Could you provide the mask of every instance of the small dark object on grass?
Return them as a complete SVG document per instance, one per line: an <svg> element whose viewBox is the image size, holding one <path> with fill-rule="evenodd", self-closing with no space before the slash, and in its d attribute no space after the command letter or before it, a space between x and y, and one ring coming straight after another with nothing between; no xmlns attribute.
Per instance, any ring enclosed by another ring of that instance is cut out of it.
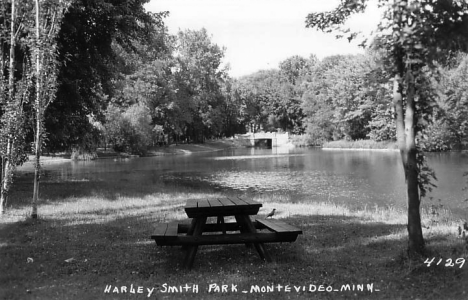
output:
<svg viewBox="0 0 468 300"><path fill-rule="evenodd" d="M266 218L271 217L273 217L275 213L275 210L277 209L273 209L266 217Z"/></svg>

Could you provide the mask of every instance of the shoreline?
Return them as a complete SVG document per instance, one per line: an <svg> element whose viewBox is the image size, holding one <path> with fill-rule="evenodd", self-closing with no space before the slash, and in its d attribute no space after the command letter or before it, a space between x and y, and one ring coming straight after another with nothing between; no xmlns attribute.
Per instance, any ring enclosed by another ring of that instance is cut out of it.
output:
<svg viewBox="0 0 468 300"><path fill-rule="evenodd" d="M164 147L155 148L148 150L147 154L143 156L129 154L125 153L111 152L107 152L97 151L97 158L92 160L111 159L120 159L146 157L164 156L177 155L188 155L196 153L213 152L234 148L238 148L241 146L235 145L233 141L224 140L222 141L210 141L203 144L175 144ZM62 155L53 156L41 155L40 159L41 163L49 164L50 163L58 163L72 161L71 157L65 157ZM28 155L28 160L22 165L35 163L34 162L35 155ZM87 161L83 159L75 161Z"/></svg>
<svg viewBox="0 0 468 300"><path fill-rule="evenodd" d="M327 147L323 148L320 149L324 150L335 150L356 151L389 151L396 152L400 150L398 149L387 149L369 148L338 148Z"/></svg>

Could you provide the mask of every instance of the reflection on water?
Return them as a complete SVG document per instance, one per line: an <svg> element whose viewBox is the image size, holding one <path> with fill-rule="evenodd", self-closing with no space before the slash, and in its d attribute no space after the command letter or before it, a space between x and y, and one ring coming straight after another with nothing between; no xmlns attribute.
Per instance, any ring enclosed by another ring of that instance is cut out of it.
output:
<svg viewBox="0 0 468 300"><path fill-rule="evenodd" d="M94 180L113 181L126 180L140 185L158 183L185 185L208 190L244 193L285 194L296 201L331 201L356 205L405 205L406 199L404 176L398 152L362 151L323 151L319 149L251 149L233 149L217 152L199 154L114 160L110 159L84 162L64 162L45 165L45 181L73 181ZM430 164L436 171L438 188L430 195L434 200L424 200L426 204L442 204L451 208L456 212L466 214L468 203L463 201L468 197L463 189L467 182L462 175L468 168L468 155L461 153L428 154ZM26 165L19 169L25 171L32 171L31 165Z"/></svg>
<svg viewBox="0 0 468 300"><path fill-rule="evenodd" d="M271 154L267 155L249 155L229 156L223 156L211 158L214 160L236 160L251 159L270 158L293 157L291 156L304 156L304 154Z"/></svg>

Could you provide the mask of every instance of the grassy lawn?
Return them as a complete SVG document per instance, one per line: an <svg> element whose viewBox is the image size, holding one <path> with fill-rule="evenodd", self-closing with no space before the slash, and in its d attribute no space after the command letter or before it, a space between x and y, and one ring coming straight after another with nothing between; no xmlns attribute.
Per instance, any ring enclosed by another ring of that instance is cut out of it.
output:
<svg viewBox="0 0 468 300"><path fill-rule="evenodd" d="M294 243L266 244L274 263L263 263L255 251L242 245L200 246L192 271L186 271L181 267L185 252L178 247L159 247L150 239L155 223L176 220L187 222L183 207L187 199L221 197L225 195L177 186L163 186L157 183L137 186L131 182L123 180L113 183L88 181L43 183L38 220L27 219L32 179L20 178L9 200L13 205L0 222L0 299L220 299L354 299L468 299L468 263L461 264L468 256L468 243L457 234L460 220L456 220L446 211L423 211L424 231L428 252L424 257L408 258L405 251L407 241L405 212L391 207L354 210L331 203L288 203L288 196L254 196L253 199L264 203L258 217L262 218L273 208L277 209L276 217L301 228L303 232ZM228 285L228 292L207 292L215 283ZM273 292L249 292L257 287L265 289L273 287ZM458 260L454 266L445 266L447 259ZM424 262L427 258L436 260L429 267ZM330 287L339 291L318 291ZM341 290L342 286L348 284L350 290ZM194 293L193 286L198 286L198 293ZM367 289L367 284L372 285L372 292ZM289 285L290 291L285 291L285 285ZM187 285L188 291L180 292ZM238 289L232 292L233 285Z"/></svg>

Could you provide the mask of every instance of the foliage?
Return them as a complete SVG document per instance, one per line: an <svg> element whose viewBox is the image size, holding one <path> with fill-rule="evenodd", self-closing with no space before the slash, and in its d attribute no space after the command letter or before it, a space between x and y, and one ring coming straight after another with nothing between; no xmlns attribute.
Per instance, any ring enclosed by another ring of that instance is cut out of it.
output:
<svg viewBox="0 0 468 300"><path fill-rule="evenodd" d="M88 121L90 115L100 119L109 99L115 92L114 85L119 74L119 59L114 44L118 44L124 52L136 51L134 46L135 40L143 43L147 40L151 40L152 33L162 30L163 26L162 20L166 13L153 14L146 12L143 6L147 0L121 0L117 1L105 0L89 1L79 0L74 2L65 15L58 37L58 47L60 66L57 99L50 107L46 117L46 127L49 134L48 146L50 150L65 150L74 145L82 144L87 132L93 128Z"/></svg>
<svg viewBox="0 0 468 300"><path fill-rule="evenodd" d="M1 37L0 42L1 80L0 101L0 150L1 160L0 214L4 213L8 195L13 179L13 173L18 165L22 163L26 158L25 152L26 148L25 137L26 130L25 125L27 121L25 115L33 90L33 74L31 58L24 49L31 49L32 37L27 34L31 24L31 4L24 1L12 1L8 3L2 2L2 13L0 27Z"/></svg>
<svg viewBox="0 0 468 300"><path fill-rule="evenodd" d="M297 147L302 147L315 146L313 142L308 134L295 135L293 134L294 135L289 135L289 142L293 145Z"/></svg>
<svg viewBox="0 0 468 300"><path fill-rule="evenodd" d="M468 76L468 56L465 54L460 54L454 67L450 68L450 66L440 68L440 82L438 87L439 93L438 109L434 126L428 130L430 140L431 150L441 151L439 150L462 149L468 145L468 120L466 117L468 113L468 84L466 80Z"/></svg>
<svg viewBox="0 0 468 300"><path fill-rule="evenodd" d="M107 120L104 126L104 133L106 141L112 144L115 151L141 155L146 154L148 145L150 145L153 139L153 134L151 124L151 118L146 107L138 104L134 104L128 108L122 113L119 108L111 104L107 109L105 116Z"/></svg>
<svg viewBox="0 0 468 300"><path fill-rule="evenodd" d="M236 95L241 103L241 113L244 122L250 131L274 131L279 130L296 134L300 134L304 132L303 124L304 118L304 114L301 105L301 99L303 91L300 86L304 76L310 70L311 62L299 56L293 56L283 61L279 64L280 70L270 70L260 71L249 76L245 76L238 81L236 88Z"/></svg>
<svg viewBox="0 0 468 300"><path fill-rule="evenodd" d="M184 128L185 133L191 140L201 142L208 136L217 136L221 133L222 123L221 111L224 100L222 92L222 86L227 79L227 69L221 65L225 50L212 42L210 37L204 28L199 31L187 30L179 32L177 37L175 77L178 85L177 99L190 102L189 109L192 117L191 126Z"/></svg>
<svg viewBox="0 0 468 300"><path fill-rule="evenodd" d="M164 36L166 45L165 52L155 52L154 55L133 58L132 64L137 67L127 68L128 72L120 81L119 93L111 98L111 102L124 109L131 105L138 104L147 108L151 117L151 126L158 128L159 134L171 139L177 140L181 139L195 141L202 141L207 137L221 135L226 129L226 123L234 121L225 119L226 101L228 97L228 83L226 69L222 68L221 61L224 55L224 49L213 43L205 29L198 31L180 31L176 37ZM137 44L137 50L144 50L143 45Z"/></svg>
<svg viewBox="0 0 468 300"><path fill-rule="evenodd" d="M372 102L376 101L375 96L369 90L368 75L375 67L374 57L370 54L357 56L339 56L327 57L315 66L306 85L307 91L304 95L302 106L308 117L308 132L319 140L358 139L365 138L369 131L368 126L372 112Z"/></svg>
<svg viewBox="0 0 468 300"><path fill-rule="evenodd" d="M393 141L377 141L365 139L360 140L355 140L351 141L343 140L332 141L324 143L322 147L325 148L331 148L352 149L377 149L394 150L398 149L397 144Z"/></svg>
<svg viewBox="0 0 468 300"><path fill-rule="evenodd" d="M239 111L242 123L247 127L248 131L253 132L257 132L262 130L267 131L275 130L275 126L278 120L275 117L269 118L273 104L278 102L278 72L274 70L266 70L257 72L251 75L240 78L234 87L236 100L240 103Z"/></svg>

